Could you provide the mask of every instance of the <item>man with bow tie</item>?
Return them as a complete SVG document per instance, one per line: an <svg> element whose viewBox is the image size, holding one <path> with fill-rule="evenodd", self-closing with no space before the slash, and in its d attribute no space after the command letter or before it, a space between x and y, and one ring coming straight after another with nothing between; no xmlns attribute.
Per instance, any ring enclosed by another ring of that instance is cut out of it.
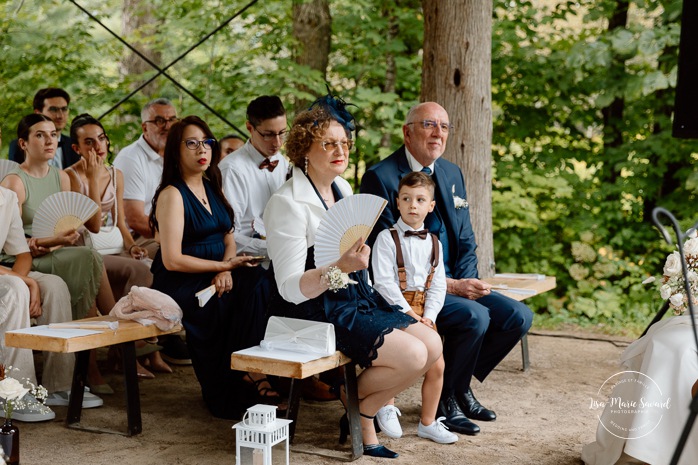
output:
<svg viewBox="0 0 698 465"><path fill-rule="evenodd" d="M267 256L265 233L262 221L262 215L270 197L286 180L289 164L280 151L287 134L287 121L285 109L278 96L260 96L250 102L247 108L247 116L246 127L250 134L248 141L230 157L225 158L218 164L222 174L224 194L235 212L234 224L237 253L258 256Z"/></svg>
<svg viewBox="0 0 698 465"><path fill-rule="evenodd" d="M417 105L409 111L403 130L404 145L390 156L367 170L362 180L360 192L378 195L388 200L388 204L368 240L371 246L380 231L395 224L398 217L397 201L398 185L401 178L413 171L420 171L430 175L436 184L435 208L425 219L425 227L437 236L442 244L447 286L447 292L444 305L436 320L436 327L444 339L444 353L445 367L443 387L439 404L439 415L447 418L443 422L451 431L471 435L479 433L480 427L469 420L492 421L496 419L495 412L481 405L471 391L471 380L474 375L481 383L527 332L532 322L532 312L524 304L492 291L490 285L478 279L475 236L472 228L462 172L458 166L442 158L451 127L446 110L435 102L425 102ZM389 423L387 430L399 432L395 407L387 406L382 416L380 412L375 418Z"/></svg>

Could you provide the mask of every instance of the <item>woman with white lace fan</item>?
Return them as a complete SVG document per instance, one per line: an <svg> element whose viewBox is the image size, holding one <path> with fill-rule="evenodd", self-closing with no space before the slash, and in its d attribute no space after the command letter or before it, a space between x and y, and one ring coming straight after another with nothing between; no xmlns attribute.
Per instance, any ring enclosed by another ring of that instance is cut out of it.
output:
<svg viewBox="0 0 698 465"><path fill-rule="evenodd" d="M148 264L144 261L148 256L148 250L137 246L126 224L124 211L123 192L124 181L122 172L114 167L106 164L111 143L100 121L88 114L80 114L73 119L70 129L73 150L82 157L79 161L65 170L70 178L71 190L87 196L101 206L100 211L84 223L89 232L84 232L85 236L91 238L92 246L102 254L112 292L116 301L128 294L133 286L150 288L152 284L152 275ZM153 351L143 356L145 362L155 371L171 373L172 369L162 359L155 346L145 346ZM137 362L137 375L141 378L151 379L155 376Z"/></svg>
<svg viewBox="0 0 698 465"><path fill-rule="evenodd" d="M316 101L309 110L301 112L295 118L286 143L287 154L295 166L292 177L270 198L263 217L267 233L267 244L280 297L271 299L270 310L283 316L332 322L335 327L337 347L365 369L358 378L359 406L365 455L395 459L399 455L379 444L373 422L375 413L393 397L414 383L441 356L442 348L438 334L424 325L416 325L416 320L400 311L399 307L388 304L370 285L367 272L370 250L361 237L332 264L316 267L315 251L321 218L341 199L352 194L351 186L340 176L347 168L352 145L353 118L340 99L329 95ZM340 421L340 441L345 440L349 425L345 416Z"/></svg>
<svg viewBox="0 0 698 465"><path fill-rule="evenodd" d="M49 165L48 161L54 157L58 143L55 125L51 119L41 114L30 114L21 119L17 132L19 149L25 152L25 160L4 178L1 185L14 191L17 196L25 233L32 257L32 270L57 275L65 281L71 294L71 306L73 318L78 319L88 316L96 316L95 301L99 294L112 294L108 286L101 286L102 280L107 280L101 256L95 251L86 247L63 247L75 245L81 235L73 228L50 237L38 238L33 237L33 224L35 214L44 200L55 193L70 191L70 182L67 174ZM87 375L91 383L104 384L96 364L92 362ZM13 257L1 256L0 261L12 263ZM110 300L103 295L99 297L99 302L106 302ZM102 308L100 303L100 309L106 314L112 308Z"/></svg>

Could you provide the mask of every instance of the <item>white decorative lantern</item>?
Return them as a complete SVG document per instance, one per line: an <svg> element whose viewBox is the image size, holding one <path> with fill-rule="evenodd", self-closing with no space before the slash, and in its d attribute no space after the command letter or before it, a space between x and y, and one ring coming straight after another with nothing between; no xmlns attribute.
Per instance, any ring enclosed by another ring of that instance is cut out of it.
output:
<svg viewBox="0 0 698 465"><path fill-rule="evenodd" d="M257 404L248 409L242 421L232 426L236 431L236 465L272 465L272 448L285 440L285 464L289 465L289 443L288 439L289 425L293 420L276 419L276 406Z"/></svg>

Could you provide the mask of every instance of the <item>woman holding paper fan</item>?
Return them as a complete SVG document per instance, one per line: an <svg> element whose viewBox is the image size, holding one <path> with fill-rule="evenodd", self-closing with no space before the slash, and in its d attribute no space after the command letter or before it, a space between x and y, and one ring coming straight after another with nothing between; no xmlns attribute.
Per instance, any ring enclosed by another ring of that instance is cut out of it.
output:
<svg viewBox="0 0 698 465"><path fill-rule="evenodd" d="M220 170L217 165L220 158L220 150L207 123L195 116L189 116L172 125L165 145L162 181L156 192L150 217L150 226L159 234L160 246L151 267L154 277L153 288L171 296L183 310L183 324L186 330L187 343L196 375L201 386L203 398L212 415L222 418L237 418L254 401L254 393L246 397L249 386L242 379L243 373L230 370L230 355L233 351L248 347L248 329L254 325L255 312L238 302L237 289L245 286L235 269L242 266L254 266L254 256L236 256L236 248L233 232L233 212L222 191ZM216 290L207 297L199 299L196 295L212 286Z"/></svg>
<svg viewBox="0 0 698 465"><path fill-rule="evenodd" d="M96 315L95 299L98 298L99 307L105 314L109 312L114 301L109 286L101 286L102 280L107 281L101 256L95 251L86 247L63 247L75 245L81 235L73 229L53 237L37 239L32 237L32 226L35 214L44 199L57 192L70 191L70 182L67 174L49 165L48 161L55 156L57 145L57 131L51 119L41 114L31 114L23 117L18 126L18 146L25 154L24 162L6 176L2 182L2 186L11 189L17 194L20 212L32 257L32 270L57 275L65 281L71 294L72 318L77 319ZM89 367L88 377L96 386L105 384L100 375L95 361ZM0 261L12 261L11 257L2 256Z"/></svg>
<svg viewBox="0 0 698 465"><path fill-rule="evenodd" d="M349 152L353 144L351 133L354 129L353 118L341 100L327 95L296 116L286 143L288 157L295 165L292 178L274 194L268 203L263 217L267 232L268 249L281 299L272 300L270 309L289 317L332 322L335 327L337 347L365 369L358 378L358 384L364 454L377 457L396 458L397 454L378 444L373 418L377 411L394 396L413 384L441 355L442 347L438 334L424 325L415 325L416 320L390 305L369 285L367 270L371 249L360 239L330 266L315 268L314 255L318 226L326 211L342 198L352 194L351 186L340 176L348 166ZM347 421L341 421L343 437Z"/></svg>
<svg viewBox="0 0 698 465"><path fill-rule="evenodd" d="M65 170L70 178L71 190L90 197L102 208L84 224L90 232L101 236L116 237L116 243L112 244L105 243L111 250L98 249L102 255L114 297L117 301L130 292L132 286L150 288L152 284L152 276L148 265L142 259L147 258L147 250L136 245L126 224L123 201L123 176L120 170L106 164L106 158L109 153L110 142L105 130L100 121L88 114L81 114L73 119L70 128L73 150L82 157L79 161ZM141 358L154 371L172 373L172 369L162 359L155 346L150 345L145 347L152 351ZM137 362L137 375L141 378L154 378L153 374ZM109 354L115 359L116 347ZM95 240L92 246L97 249Z"/></svg>

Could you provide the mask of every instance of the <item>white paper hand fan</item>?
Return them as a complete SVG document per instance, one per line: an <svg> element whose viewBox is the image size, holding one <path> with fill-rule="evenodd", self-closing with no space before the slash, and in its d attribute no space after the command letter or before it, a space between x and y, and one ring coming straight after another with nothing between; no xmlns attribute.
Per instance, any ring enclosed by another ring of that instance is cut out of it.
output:
<svg viewBox="0 0 698 465"><path fill-rule="evenodd" d="M336 261L360 238L367 239L387 203L386 199L370 194L357 194L339 200L334 206L327 210L320 223L316 233L315 242L315 263L316 267L326 266Z"/></svg>
<svg viewBox="0 0 698 465"><path fill-rule="evenodd" d="M19 164L11 160L5 159L0 159L0 181L2 181L7 174L14 169L19 166Z"/></svg>
<svg viewBox="0 0 698 465"><path fill-rule="evenodd" d="M74 192L59 192L49 196L41 203L34 216L32 227L32 235L36 238L42 238L53 237L71 229L76 229L83 225L87 220L100 210L100 207L90 198L82 194Z"/></svg>

